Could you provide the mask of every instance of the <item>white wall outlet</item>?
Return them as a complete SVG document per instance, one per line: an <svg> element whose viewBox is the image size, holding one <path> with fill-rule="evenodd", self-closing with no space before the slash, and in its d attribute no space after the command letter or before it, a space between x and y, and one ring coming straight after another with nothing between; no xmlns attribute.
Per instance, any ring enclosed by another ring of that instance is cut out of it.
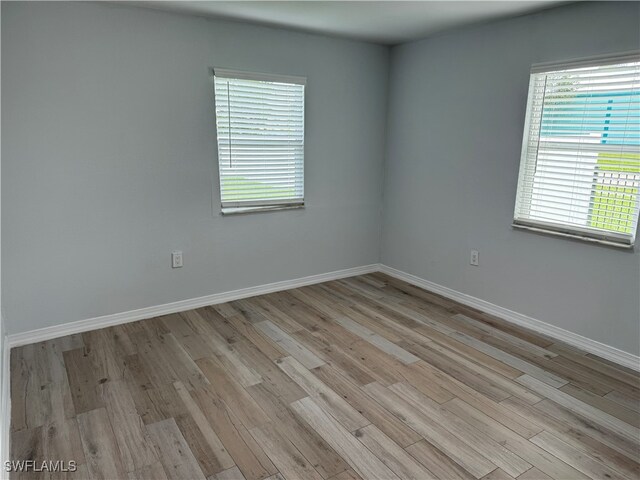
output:
<svg viewBox="0 0 640 480"><path fill-rule="evenodd" d="M179 268L183 267L183 255L182 251L173 251L171 255L172 261L172 268Z"/></svg>
<svg viewBox="0 0 640 480"><path fill-rule="evenodd" d="M479 252L476 250L471 250L470 257L470 264L476 266L480 265L479 264Z"/></svg>

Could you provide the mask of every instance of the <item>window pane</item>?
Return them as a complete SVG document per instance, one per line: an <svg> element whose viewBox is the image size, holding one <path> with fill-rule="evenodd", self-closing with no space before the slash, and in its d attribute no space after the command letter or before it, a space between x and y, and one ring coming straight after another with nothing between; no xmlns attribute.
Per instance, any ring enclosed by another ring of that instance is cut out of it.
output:
<svg viewBox="0 0 640 480"><path fill-rule="evenodd" d="M304 194L303 175L304 143L304 85L234 78L220 78L215 76L216 116L221 199L223 207L270 206L303 202Z"/></svg>
<svg viewBox="0 0 640 480"><path fill-rule="evenodd" d="M638 219L640 180L640 61L628 61L623 63L592 66L532 74L531 78L525 135L515 214L515 220L546 226L564 227L562 230L632 243Z"/></svg>

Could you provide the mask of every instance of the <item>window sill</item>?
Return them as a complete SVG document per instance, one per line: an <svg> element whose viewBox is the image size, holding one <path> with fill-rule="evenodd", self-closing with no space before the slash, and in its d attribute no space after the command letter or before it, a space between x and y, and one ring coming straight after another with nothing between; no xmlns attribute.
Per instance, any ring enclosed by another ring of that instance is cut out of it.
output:
<svg viewBox="0 0 640 480"><path fill-rule="evenodd" d="M633 250L634 246L633 244L628 244L585 236L578 233L570 233L552 230L534 226L513 223L512 227L516 229L525 230L544 235L558 236L561 237L571 239L613 247L625 250Z"/></svg>
<svg viewBox="0 0 640 480"><path fill-rule="evenodd" d="M268 212L285 210L300 209L304 209L306 205L302 204L297 204L295 205L279 205L263 206L241 207L222 208L221 213L224 216L238 215L254 213Z"/></svg>

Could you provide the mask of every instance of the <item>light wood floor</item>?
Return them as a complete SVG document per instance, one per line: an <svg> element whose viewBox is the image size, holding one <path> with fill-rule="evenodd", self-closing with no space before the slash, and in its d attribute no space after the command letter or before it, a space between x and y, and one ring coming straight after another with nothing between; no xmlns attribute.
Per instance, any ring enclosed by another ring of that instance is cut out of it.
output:
<svg viewBox="0 0 640 480"><path fill-rule="evenodd" d="M640 380L637 373L380 274L372 274L228 303L12 349L12 459L76 460L80 469L68 478L145 479L341 479L549 479L639 479Z"/></svg>

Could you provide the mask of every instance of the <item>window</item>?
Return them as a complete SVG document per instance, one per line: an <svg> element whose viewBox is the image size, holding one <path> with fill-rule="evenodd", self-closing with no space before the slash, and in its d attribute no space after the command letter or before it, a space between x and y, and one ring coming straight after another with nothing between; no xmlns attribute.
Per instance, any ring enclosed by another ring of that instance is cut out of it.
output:
<svg viewBox="0 0 640 480"><path fill-rule="evenodd" d="M214 75L219 173L222 213L232 213L256 210L300 206L304 205L304 100L305 78L248 73L215 68Z"/></svg>
<svg viewBox="0 0 640 480"><path fill-rule="evenodd" d="M533 68L531 73L519 178L513 226L557 233L563 235L628 247L633 246L640 206L640 56L634 55Z"/></svg>

